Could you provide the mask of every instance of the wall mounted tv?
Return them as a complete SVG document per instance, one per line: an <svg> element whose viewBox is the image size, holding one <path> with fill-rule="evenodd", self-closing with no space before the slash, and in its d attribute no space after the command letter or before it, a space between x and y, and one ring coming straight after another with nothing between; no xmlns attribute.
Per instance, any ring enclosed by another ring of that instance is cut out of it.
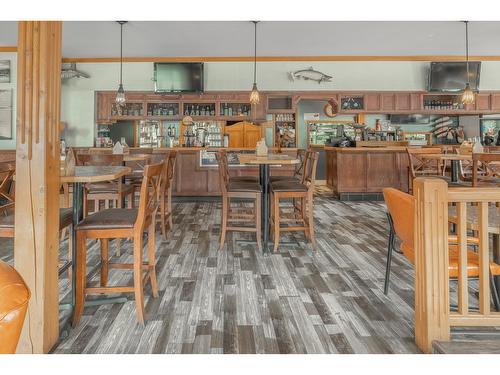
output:
<svg viewBox="0 0 500 375"><path fill-rule="evenodd" d="M154 72L155 92L162 93L189 92L203 92L204 86L203 63L154 63Z"/></svg>
<svg viewBox="0 0 500 375"><path fill-rule="evenodd" d="M431 62L429 76L428 91L439 92L462 92L467 81L467 73L466 62ZM470 86L473 91L478 91L479 87L481 63L480 61L469 61L469 78Z"/></svg>

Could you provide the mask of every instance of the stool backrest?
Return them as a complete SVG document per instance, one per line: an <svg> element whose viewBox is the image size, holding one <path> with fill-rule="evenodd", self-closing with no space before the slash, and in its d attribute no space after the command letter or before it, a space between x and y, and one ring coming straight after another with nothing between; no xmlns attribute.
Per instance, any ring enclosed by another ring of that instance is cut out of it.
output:
<svg viewBox="0 0 500 375"><path fill-rule="evenodd" d="M153 148L147 148L142 147L138 148L129 148L129 153L132 154L152 154L153 152Z"/></svg>
<svg viewBox="0 0 500 375"><path fill-rule="evenodd" d="M0 163L0 204L7 204L14 201L14 195L15 185L13 180L15 172L15 164L9 163Z"/></svg>
<svg viewBox="0 0 500 375"><path fill-rule="evenodd" d="M218 163L219 174L220 186L222 192L224 195L227 191L229 183L229 176L228 165L227 154L225 150L220 150L215 153L216 158Z"/></svg>
<svg viewBox="0 0 500 375"><path fill-rule="evenodd" d="M77 161L77 165L82 166L123 166L123 154L109 154L99 153L97 154L93 153L91 154L78 154L76 159Z"/></svg>
<svg viewBox="0 0 500 375"><path fill-rule="evenodd" d="M168 181L171 182L174 176L175 172L175 168L177 152L175 151L170 151L169 153L167 169L167 173Z"/></svg>
<svg viewBox="0 0 500 375"><path fill-rule="evenodd" d="M307 151L304 149L298 149L297 152L297 159L301 162L297 164L296 163L294 173L294 177L298 178L301 181L303 181L304 175L306 156Z"/></svg>
<svg viewBox="0 0 500 375"><path fill-rule="evenodd" d="M310 192L314 188L316 173L318 158L319 153L315 151L308 150L305 154L304 163L304 168L303 183L307 185Z"/></svg>
<svg viewBox="0 0 500 375"><path fill-rule="evenodd" d="M481 182L496 183L500 186L500 153L476 153L472 155L473 162L472 171L472 187L480 186Z"/></svg>
<svg viewBox="0 0 500 375"><path fill-rule="evenodd" d="M140 192L139 204L137 218L134 227L142 231L146 224L150 222L151 218L155 217L158 206L158 198L161 190L162 176L162 172L164 174L165 162L160 162L162 163L150 164L145 166Z"/></svg>

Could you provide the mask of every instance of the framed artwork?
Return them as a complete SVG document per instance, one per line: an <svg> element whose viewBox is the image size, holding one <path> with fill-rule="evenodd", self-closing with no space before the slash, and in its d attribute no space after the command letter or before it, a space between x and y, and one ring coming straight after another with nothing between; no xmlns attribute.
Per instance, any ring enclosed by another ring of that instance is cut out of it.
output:
<svg viewBox="0 0 500 375"><path fill-rule="evenodd" d="M12 90L0 90L0 139L12 139Z"/></svg>
<svg viewBox="0 0 500 375"><path fill-rule="evenodd" d="M0 60L0 83L10 83L10 61L8 60Z"/></svg>

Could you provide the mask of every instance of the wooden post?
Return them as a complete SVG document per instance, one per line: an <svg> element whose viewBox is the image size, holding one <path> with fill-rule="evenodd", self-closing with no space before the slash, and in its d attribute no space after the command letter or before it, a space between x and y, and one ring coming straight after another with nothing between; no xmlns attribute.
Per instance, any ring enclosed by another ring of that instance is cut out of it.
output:
<svg viewBox="0 0 500 375"><path fill-rule="evenodd" d="M449 315L448 226L447 182L437 178L415 178L414 183L414 195L416 199L416 210L414 239L415 243L415 337L417 346L424 352L430 353L432 349L432 341L437 340L448 341L450 336Z"/></svg>
<svg viewBox="0 0 500 375"><path fill-rule="evenodd" d="M61 35L62 29L61 22L30 22L18 22L18 49L17 110L16 181L15 226L15 268L20 272L32 292L29 307L17 351L23 353L47 353L58 340L59 332L58 260L59 244L59 133L60 110Z"/></svg>

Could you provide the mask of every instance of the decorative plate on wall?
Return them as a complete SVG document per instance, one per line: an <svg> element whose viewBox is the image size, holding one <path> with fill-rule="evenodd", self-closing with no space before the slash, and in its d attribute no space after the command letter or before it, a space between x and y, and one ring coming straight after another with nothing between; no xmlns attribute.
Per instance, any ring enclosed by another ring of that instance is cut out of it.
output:
<svg viewBox="0 0 500 375"><path fill-rule="evenodd" d="M336 116L338 111L338 105L336 101L332 99L330 99L326 105L324 107L324 112L326 116L332 118Z"/></svg>

